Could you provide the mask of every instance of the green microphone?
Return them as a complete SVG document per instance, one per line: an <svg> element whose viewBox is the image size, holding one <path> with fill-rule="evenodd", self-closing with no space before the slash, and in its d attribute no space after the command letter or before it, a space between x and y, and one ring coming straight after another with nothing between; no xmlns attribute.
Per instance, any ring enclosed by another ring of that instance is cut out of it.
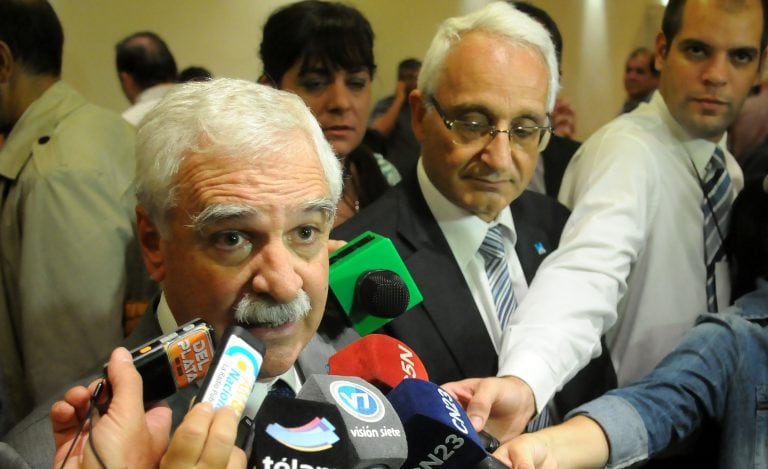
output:
<svg viewBox="0 0 768 469"><path fill-rule="evenodd" d="M422 301L422 295L391 240L375 233L366 231L333 253L329 260L330 265L329 282L330 288L354 329L362 336L366 335L378 329Z"/></svg>

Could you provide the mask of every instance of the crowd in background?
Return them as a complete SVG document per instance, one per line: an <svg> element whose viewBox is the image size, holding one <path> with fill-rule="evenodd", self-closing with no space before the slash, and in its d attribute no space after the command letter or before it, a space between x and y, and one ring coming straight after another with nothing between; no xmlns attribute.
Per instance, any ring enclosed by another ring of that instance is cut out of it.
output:
<svg viewBox="0 0 768 469"><path fill-rule="evenodd" d="M424 296L423 302L378 330L405 342L424 362L432 379L462 403L479 431L484 428L505 443L496 454L502 462L528 461L537 467L624 466L650 460L649 466L700 463L768 465L768 442L765 438L768 244L768 121L763 67L768 13L765 1L670 1L656 41L627 52L624 81L626 102L616 105L617 117L581 142L574 140L577 114L559 92L564 40L551 16L531 3L509 0L443 22L424 57L404 57L395 71L378 71L373 53L375 32L360 11L344 3L308 0L280 7L267 18L258 52L264 71L252 80L221 79L199 65L179 71L169 44L153 31L138 31L115 44L116 78L130 106L120 115L96 106L61 79L63 32L53 7L43 0L2 0L0 4L0 433L0 460L35 466L61 463L88 397L83 388L66 389L94 378L117 346L136 346L199 315L222 331L231 323L252 327L267 346L268 389L283 381L296 392L314 367L305 361L346 344L351 327L327 290L327 252L369 230L390 238ZM159 433L146 414L132 433L105 443L115 455L158 462L168 444L168 427ZM204 420L213 428L231 417L189 412L181 396L173 408L173 428ZM394 94L372 103L371 83L379 73L397 73ZM185 443L172 439L164 464L181 454ZM123 452L128 442L153 449L138 456ZM271 329L301 323L279 339ZM83 462L97 454L81 446Z"/></svg>

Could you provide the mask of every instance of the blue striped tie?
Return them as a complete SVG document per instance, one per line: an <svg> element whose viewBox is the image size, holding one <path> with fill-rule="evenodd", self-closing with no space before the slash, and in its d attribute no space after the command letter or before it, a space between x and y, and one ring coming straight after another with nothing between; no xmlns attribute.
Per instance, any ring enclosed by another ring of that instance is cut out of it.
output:
<svg viewBox="0 0 768 469"><path fill-rule="evenodd" d="M724 255L723 242L728 230L730 212L733 196L731 179L726 169L724 154L717 146L707 165L702 189L705 196L702 205L704 220L704 249L706 269L706 288L708 312L718 312L715 276L715 265Z"/></svg>
<svg viewBox="0 0 768 469"><path fill-rule="evenodd" d="M479 252L483 257L485 262L485 268L491 290L495 303L498 320L503 332L509 318L517 306L508 267L507 259L503 243L502 226L497 225L488 230L487 234L480 247Z"/></svg>

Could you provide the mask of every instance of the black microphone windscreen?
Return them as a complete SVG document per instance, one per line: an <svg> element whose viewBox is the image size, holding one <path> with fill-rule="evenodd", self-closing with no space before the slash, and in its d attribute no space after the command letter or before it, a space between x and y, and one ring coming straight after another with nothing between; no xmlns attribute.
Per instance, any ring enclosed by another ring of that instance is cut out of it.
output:
<svg viewBox="0 0 768 469"><path fill-rule="evenodd" d="M488 455L488 456L470 468L473 469L508 469L510 468L492 455Z"/></svg>
<svg viewBox="0 0 768 469"><path fill-rule="evenodd" d="M339 410L332 404L268 395L262 404L254 420L254 438L248 467L267 469L321 467L346 467L351 458L351 450L346 428Z"/></svg>
<svg viewBox="0 0 768 469"><path fill-rule="evenodd" d="M410 299L408 287L400 276L391 270L377 269L364 272L357 281L356 298L361 309L375 316L385 318L396 318L407 310Z"/></svg>
<svg viewBox="0 0 768 469"><path fill-rule="evenodd" d="M338 376L312 375L303 385L297 397L308 400L333 404L341 410L341 416L345 424L352 451L352 460L347 467L357 469L376 467L400 468L405 461L408 454L407 440L403 426L393 407L380 391L370 384L359 378L351 376Z"/></svg>

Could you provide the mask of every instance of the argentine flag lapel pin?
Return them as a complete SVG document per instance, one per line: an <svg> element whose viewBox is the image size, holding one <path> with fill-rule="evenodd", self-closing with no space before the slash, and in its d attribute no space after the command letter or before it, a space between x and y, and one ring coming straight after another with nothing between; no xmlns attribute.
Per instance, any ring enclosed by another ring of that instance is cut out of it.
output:
<svg viewBox="0 0 768 469"><path fill-rule="evenodd" d="M547 251L542 242L536 242L534 245L534 247L536 251L539 255L543 255L547 253Z"/></svg>

